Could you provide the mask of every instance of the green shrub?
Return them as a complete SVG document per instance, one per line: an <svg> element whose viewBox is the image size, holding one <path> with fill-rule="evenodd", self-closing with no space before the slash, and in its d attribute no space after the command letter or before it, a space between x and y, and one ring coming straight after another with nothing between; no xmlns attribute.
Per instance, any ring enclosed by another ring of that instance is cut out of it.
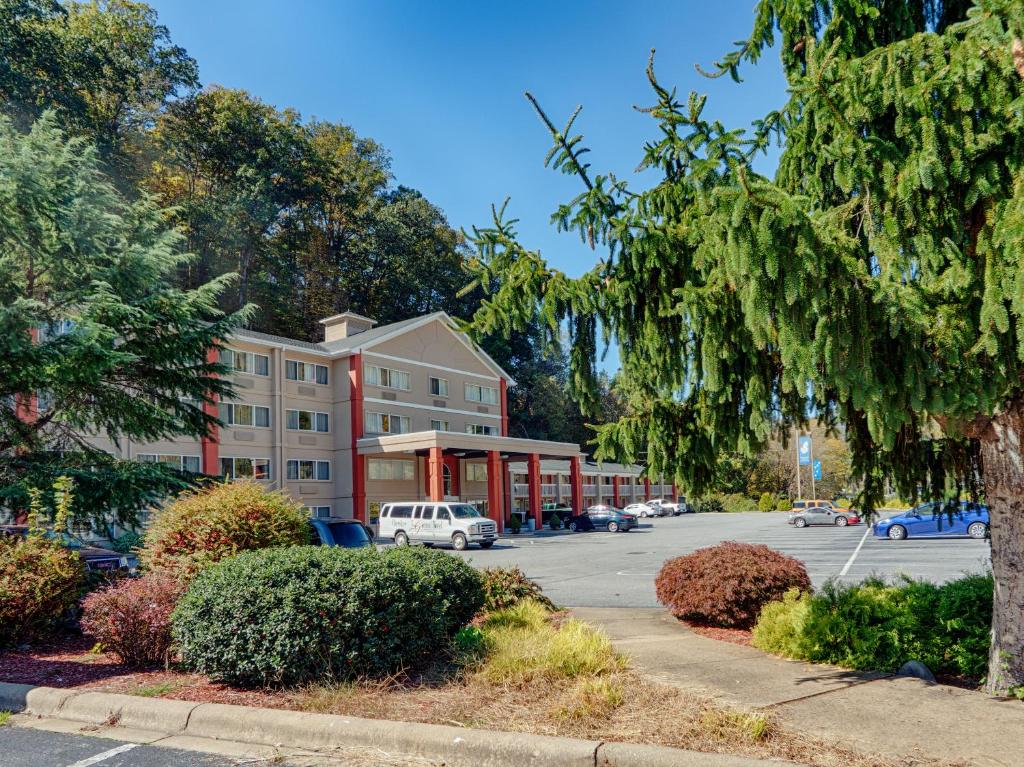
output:
<svg viewBox="0 0 1024 767"><path fill-rule="evenodd" d="M991 636L992 610L994 583L991 575L974 575L949 582L940 587L936 616L943 655L943 667L953 673L963 674L975 678L982 678L987 670Z"/></svg>
<svg viewBox="0 0 1024 767"><path fill-rule="evenodd" d="M562 526L562 521L561 517L557 512L553 512L549 519L550 530L559 530Z"/></svg>
<svg viewBox="0 0 1024 767"><path fill-rule="evenodd" d="M127 531L113 539L111 548L117 552L127 554L132 553L141 548L144 542L143 538L139 533L132 531Z"/></svg>
<svg viewBox="0 0 1024 767"><path fill-rule="evenodd" d="M758 501L758 510L762 512L772 512L775 508L776 502L771 493L763 492Z"/></svg>
<svg viewBox="0 0 1024 767"><path fill-rule="evenodd" d="M756 502L752 500L744 494L740 493L731 493L720 496L720 500L724 512L729 513L734 513L749 512L756 508Z"/></svg>
<svg viewBox="0 0 1024 767"><path fill-rule="evenodd" d="M767 652L795 658L805 658L801 642L811 597L809 593L794 589L787 591L782 600L769 603L763 607L753 630L753 645Z"/></svg>
<svg viewBox="0 0 1024 767"><path fill-rule="evenodd" d="M777 502L776 507L776 511L788 511L793 508L792 501L787 498L782 498Z"/></svg>
<svg viewBox="0 0 1024 767"><path fill-rule="evenodd" d="M512 534L517 534L521 531L522 523L520 517L516 514L513 514L509 521L509 528Z"/></svg>
<svg viewBox="0 0 1024 767"><path fill-rule="evenodd" d="M447 650L463 622L483 605L482 581L470 565L444 552L421 549L378 550L300 546L245 552L199 572L172 615L174 635L186 666L215 680L241 685L296 684L316 680L386 675L403 668L417 668Z"/></svg>
<svg viewBox="0 0 1024 767"><path fill-rule="evenodd" d="M716 626L745 628L754 624L762 608L771 601L781 599L789 589L809 590L811 584L805 568L798 560L784 555L765 546L733 542L726 542L713 547L700 549L688 555L666 561L656 577L656 596L676 617Z"/></svg>
<svg viewBox="0 0 1024 767"><path fill-rule="evenodd" d="M24 539L0 535L0 647L33 638L50 629L77 603L85 580L85 569L79 556L53 541L36 537Z"/></svg>
<svg viewBox="0 0 1024 767"><path fill-rule="evenodd" d="M544 595L540 586L529 578L518 568L485 568L480 573L483 579L484 600L484 612L491 612L509 608L525 600L531 600L553 611L556 606Z"/></svg>
<svg viewBox="0 0 1024 767"><path fill-rule="evenodd" d="M919 660L934 672L958 674L981 678L987 665L993 584L990 576L971 576L939 586L907 579L892 585L873 578L856 585L827 584L815 597L787 595L781 603L765 606L754 629L753 644L763 650L795 658L834 664L861 670L895 671L908 660Z"/></svg>
<svg viewBox="0 0 1024 767"><path fill-rule="evenodd" d="M713 496L698 500L696 504L696 511L699 513L722 513L725 509L719 497Z"/></svg>
<svg viewBox="0 0 1024 767"><path fill-rule="evenodd" d="M165 570L186 580L205 567L242 551L308 543L308 514L302 505L293 501L282 493L269 491L255 482L237 481L214 484L204 489L180 496L156 515L146 534L145 546L139 554L143 564L153 570Z"/></svg>

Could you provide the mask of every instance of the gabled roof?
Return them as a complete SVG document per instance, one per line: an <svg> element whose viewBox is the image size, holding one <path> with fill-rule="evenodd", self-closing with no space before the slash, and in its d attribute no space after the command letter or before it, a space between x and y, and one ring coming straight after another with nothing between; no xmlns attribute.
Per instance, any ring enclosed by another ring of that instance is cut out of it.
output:
<svg viewBox="0 0 1024 767"><path fill-rule="evenodd" d="M434 321L441 321L458 341L464 345L488 368L497 375L508 380L510 385L515 385L515 380L482 349L457 328L453 319L445 311L440 311L418 317L393 323L364 331L346 338L324 343L319 346L333 353L354 353L369 349L385 341L424 326Z"/></svg>

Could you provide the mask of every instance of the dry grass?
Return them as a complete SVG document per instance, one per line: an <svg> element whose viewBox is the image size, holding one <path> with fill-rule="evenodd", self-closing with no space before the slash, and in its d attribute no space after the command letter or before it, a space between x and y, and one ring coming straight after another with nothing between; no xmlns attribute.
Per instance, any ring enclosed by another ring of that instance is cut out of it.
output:
<svg viewBox="0 0 1024 767"><path fill-rule="evenodd" d="M732 709L706 696L659 684L628 668L627 660L613 652L607 636L584 623L551 614L538 606L527 604L499 612L481 623L488 655L476 665L419 678L313 686L295 699L295 706L310 711L501 730L653 744L702 751L784 759L817 767L937 767L942 763L920 759L889 759L809 737L787 728L770 714Z"/></svg>

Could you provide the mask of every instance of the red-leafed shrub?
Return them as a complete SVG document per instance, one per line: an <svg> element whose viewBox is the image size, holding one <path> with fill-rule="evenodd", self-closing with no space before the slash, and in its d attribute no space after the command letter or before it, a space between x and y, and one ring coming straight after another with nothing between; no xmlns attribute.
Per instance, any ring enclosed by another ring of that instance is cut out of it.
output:
<svg viewBox="0 0 1024 767"><path fill-rule="evenodd" d="M0 647L37 636L53 626L77 601L84 582L85 575L83 563L77 554L62 547L56 542L35 537L24 540L0 534Z"/></svg>
<svg viewBox="0 0 1024 767"><path fill-rule="evenodd" d="M303 507L280 492L273 492L254 482L238 481L216 484L199 491L181 496L157 514L147 531L145 545L140 554L141 561L153 571L165 571L187 580L204 568L222 559L243 551L309 543L308 514Z"/></svg>
<svg viewBox="0 0 1024 767"><path fill-rule="evenodd" d="M754 624L763 605L782 598L789 589L810 590L810 579L802 563L765 546L726 541L717 546L698 550L688 555L666 561L656 577L656 596L676 617L716 626L746 628Z"/></svg>
<svg viewBox="0 0 1024 767"><path fill-rule="evenodd" d="M97 640L103 648L117 656L124 663L135 667L168 662L172 643L171 628L171 614L183 591L181 583L170 575L152 574L139 578L127 578L87 596L82 602L83 614L81 620L82 629Z"/></svg>

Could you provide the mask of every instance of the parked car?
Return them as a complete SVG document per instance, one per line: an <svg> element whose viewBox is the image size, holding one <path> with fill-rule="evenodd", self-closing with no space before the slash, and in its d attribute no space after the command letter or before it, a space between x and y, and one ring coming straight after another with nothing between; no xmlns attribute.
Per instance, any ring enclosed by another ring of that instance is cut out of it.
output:
<svg viewBox="0 0 1024 767"><path fill-rule="evenodd" d="M448 502L394 502L382 504L378 522L380 537L394 541L396 545L403 546L413 543L430 545L449 544L457 550L464 550L473 542L485 549L490 548L498 538L496 522L485 517L475 506L466 503Z"/></svg>
<svg viewBox="0 0 1024 767"><path fill-rule="evenodd" d="M374 533L357 520L336 518L318 518L309 520L310 538L310 543L314 545L335 546L347 548L360 548L373 546Z"/></svg>
<svg viewBox="0 0 1024 767"><path fill-rule="evenodd" d="M63 547L73 551L82 559L88 571L95 572L112 572L120 569L131 570L137 565L136 557L105 548L88 545L67 533L58 533L52 530L48 530L43 534L46 538L58 540ZM1 525L0 530L0 535L25 538L28 534L28 525Z"/></svg>
<svg viewBox="0 0 1024 767"><path fill-rule="evenodd" d="M977 539L987 538L989 531L989 512L986 506L967 501L962 501L950 507L942 502L931 502L923 504L908 511L886 519L880 520L873 525L873 533L876 537L901 540L911 537L950 536L965 536Z"/></svg>
<svg viewBox="0 0 1024 767"><path fill-rule="evenodd" d="M813 525L824 525L840 527L859 524L861 520L857 514L851 511L821 506L813 506L799 511L790 513L787 522L796 527L801 528Z"/></svg>
<svg viewBox="0 0 1024 767"><path fill-rule="evenodd" d="M644 502L648 505L663 511L665 516L679 514L679 504L669 499L652 499Z"/></svg>
<svg viewBox="0 0 1024 767"><path fill-rule="evenodd" d="M602 504L588 507L587 514L596 529L604 528L610 532L627 531L637 526L637 516L607 505Z"/></svg>
<svg viewBox="0 0 1024 767"><path fill-rule="evenodd" d="M627 505L623 511L633 514L641 518L661 516L666 516L670 513L666 507L656 506L642 502L638 502Z"/></svg>
<svg viewBox="0 0 1024 767"><path fill-rule="evenodd" d="M694 506L684 499L680 499L677 505L676 515L683 514L696 513L696 509Z"/></svg>
<svg viewBox="0 0 1024 767"><path fill-rule="evenodd" d="M793 502L791 512L796 512L815 507L821 507L836 510L844 510L832 501L823 499L798 499Z"/></svg>
<svg viewBox="0 0 1024 767"><path fill-rule="evenodd" d="M577 515L571 515L565 521L566 528L574 532L581 532L592 531L596 528L588 513L585 511Z"/></svg>

